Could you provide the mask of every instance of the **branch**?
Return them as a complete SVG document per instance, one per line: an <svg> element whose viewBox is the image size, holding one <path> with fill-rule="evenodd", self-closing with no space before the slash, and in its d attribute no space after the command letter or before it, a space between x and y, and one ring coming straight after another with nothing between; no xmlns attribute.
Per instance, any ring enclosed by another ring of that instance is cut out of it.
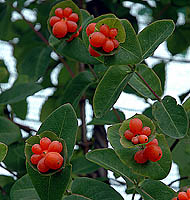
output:
<svg viewBox="0 0 190 200"><path fill-rule="evenodd" d="M169 184L167 185L170 186L174 183L178 181L189 179L190 179L190 177L188 176L184 176L186 177L180 177L180 178L173 181Z"/></svg>
<svg viewBox="0 0 190 200"><path fill-rule="evenodd" d="M179 142L181 140L177 139L176 139L172 145L171 144L170 151L172 152L175 147Z"/></svg>
<svg viewBox="0 0 190 200"><path fill-rule="evenodd" d="M115 115L118 120L118 121L122 122L122 121L117 110L113 107L113 110Z"/></svg>
<svg viewBox="0 0 190 200"><path fill-rule="evenodd" d="M135 198L135 191L132 196L132 200L136 199Z"/></svg>
<svg viewBox="0 0 190 200"><path fill-rule="evenodd" d="M11 121L15 124L21 129L29 133L33 132L37 132L37 131L27 126L19 124L19 123L13 121Z"/></svg>
<svg viewBox="0 0 190 200"><path fill-rule="evenodd" d="M5 167L1 164L0 163L0 167L4 169L14 176L15 177L19 178L18 177L18 176L12 172L12 171Z"/></svg>
<svg viewBox="0 0 190 200"><path fill-rule="evenodd" d="M153 58L157 59L168 60L170 63L170 61L182 63L190 63L190 60L183 60L185 59L182 60L170 58L168 58L157 56L150 56Z"/></svg>
<svg viewBox="0 0 190 200"><path fill-rule="evenodd" d="M72 78L75 76L75 75L69 66L59 53L51 46L50 45L48 41L40 32L36 31L32 23L26 19L19 9L15 7L12 6L12 8L16 10L22 17L24 21L28 24L38 37L49 47L53 49L59 58L59 59L64 65L70 74Z"/></svg>

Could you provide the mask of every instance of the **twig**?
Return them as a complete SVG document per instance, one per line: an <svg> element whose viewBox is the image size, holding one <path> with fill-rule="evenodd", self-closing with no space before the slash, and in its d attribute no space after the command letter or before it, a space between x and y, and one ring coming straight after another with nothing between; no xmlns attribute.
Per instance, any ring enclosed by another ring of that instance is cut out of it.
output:
<svg viewBox="0 0 190 200"><path fill-rule="evenodd" d="M152 58L166 60L175 62L184 63L190 63L190 60L183 60L185 59L182 60L170 58L168 58L157 56L153 55L155 56L151 56Z"/></svg>
<svg viewBox="0 0 190 200"><path fill-rule="evenodd" d="M19 178L18 177L18 176L12 172L12 171L5 167L1 164L0 163L0 167L4 169L14 176L15 177Z"/></svg>
<svg viewBox="0 0 190 200"><path fill-rule="evenodd" d="M88 66L92 74L95 78L97 80L98 80L98 76L97 76L95 71L94 70L89 63Z"/></svg>
<svg viewBox="0 0 190 200"><path fill-rule="evenodd" d="M167 185L170 186L174 183L182 180L189 179L190 179L190 177L188 176L184 176L186 177L180 177L180 178L173 181L169 184Z"/></svg>
<svg viewBox="0 0 190 200"><path fill-rule="evenodd" d="M53 49L58 56L60 61L62 62L70 74L72 78L75 76L73 72L69 66L59 53L51 46L50 45L48 41L40 32L36 31L32 23L26 19L19 9L15 7L12 6L22 17L24 21L28 24L38 37L48 46Z"/></svg>
<svg viewBox="0 0 190 200"><path fill-rule="evenodd" d="M18 126L20 128L25 131L29 133L33 132L37 132L37 131L27 126L19 124L19 123L12 121L12 122Z"/></svg>
<svg viewBox="0 0 190 200"><path fill-rule="evenodd" d="M181 140L177 139L176 139L172 145L171 144L170 151L172 152L175 147L179 142Z"/></svg>
<svg viewBox="0 0 190 200"><path fill-rule="evenodd" d="M135 193L136 195L135 191L132 196L132 199L130 200L134 200L135 198Z"/></svg>
<svg viewBox="0 0 190 200"><path fill-rule="evenodd" d="M113 107L113 110L115 115L118 120L118 121L122 122L122 121L117 110Z"/></svg>

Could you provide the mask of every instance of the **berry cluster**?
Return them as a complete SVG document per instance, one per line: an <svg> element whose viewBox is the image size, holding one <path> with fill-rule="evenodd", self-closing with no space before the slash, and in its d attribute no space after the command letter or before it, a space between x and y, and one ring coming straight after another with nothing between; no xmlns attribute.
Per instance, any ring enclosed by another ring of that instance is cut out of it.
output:
<svg viewBox="0 0 190 200"><path fill-rule="evenodd" d="M137 118L135 118L130 120L129 125L130 130L126 130L124 134L124 135L126 139L131 141L134 144L142 144L146 143L145 148L136 152L134 156L134 160L138 163L142 163L141 164L146 162L149 160L153 162L156 162L161 159L162 155L162 151L160 147L158 145L158 141L157 139L153 139L151 142L147 143L148 142L148 135L149 137L151 133L151 129L148 127L147 126L143 127L143 124L141 120Z"/></svg>
<svg viewBox="0 0 190 200"><path fill-rule="evenodd" d="M190 200L190 188L188 188L186 192L179 192L177 197L175 197L171 200Z"/></svg>
<svg viewBox="0 0 190 200"><path fill-rule="evenodd" d="M118 48L119 44L118 40L114 37L116 37L118 33L118 31L116 28L112 28L110 29L108 25L104 24L100 26L100 31L98 32L94 32L95 30L96 23L92 23L88 25L86 29L86 32L89 38L90 45L89 46L89 51L92 56L97 57L101 55L91 47L100 48L102 48L104 52L109 53L115 49Z"/></svg>
<svg viewBox="0 0 190 200"><path fill-rule="evenodd" d="M43 173L49 171L47 170L52 169L54 170L58 169L62 166L63 162L63 158L60 154L63 148L62 143L58 141L52 141L48 138L47 137L43 137L40 141L40 144L34 144L32 147L32 152L35 153L31 156L31 160L30 158L32 164L37 165L38 170Z"/></svg>
<svg viewBox="0 0 190 200"><path fill-rule="evenodd" d="M77 23L79 19L79 17L77 13L73 13L71 8L67 7L65 9L59 8L58 7L55 11L55 15L57 16L52 16L49 21L50 25L51 27L52 25L52 29L53 35L57 38L61 38L65 37L67 33L72 33L76 32L78 27ZM79 31L71 36L68 41L71 41L73 38L78 37L79 33L81 29L79 29Z"/></svg>

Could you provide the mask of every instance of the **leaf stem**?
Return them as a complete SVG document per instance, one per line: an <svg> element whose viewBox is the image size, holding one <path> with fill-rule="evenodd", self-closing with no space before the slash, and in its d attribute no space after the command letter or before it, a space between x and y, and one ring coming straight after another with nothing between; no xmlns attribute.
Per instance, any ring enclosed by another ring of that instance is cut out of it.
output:
<svg viewBox="0 0 190 200"><path fill-rule="evenodd" d="M172 145L171 144L170 151L172 152L175 147L179 142L181 140L177 139L176 139Z"/></svg>
<svg viewBox="0 0 190 200"><path fill-rule="evenodd" d="M149 89L159 102L161 102L161 99L150 86L147 82L143 77L143 76L136 71L135 72L135 73L144 83L147 87ZM130 70L134 70L134 67L130 65L127 65L132 69Z"/></svg>
<svg viewBox="0 0 190 200"><path fill-rule="evenodd" d="M92 74L95 78L97 81L98 79L98 75L97 77L96 73L90 64L88 64L88 66Z"/></svg>
<svg viewBox="0 0 190 200"><path fill-rule="evenodd" d="M59 59L64 65L66 69L67 69L71 76L73 78L75 75L69 66L59 53L51 46L50 45L48 41L41 33L36 30L35 30L34 26L31 22L27 20L18 8L12 6L13 10L14 9L20 14L23 19L31 28L40 39L48 46L53 49L59 58Z"/></svg>

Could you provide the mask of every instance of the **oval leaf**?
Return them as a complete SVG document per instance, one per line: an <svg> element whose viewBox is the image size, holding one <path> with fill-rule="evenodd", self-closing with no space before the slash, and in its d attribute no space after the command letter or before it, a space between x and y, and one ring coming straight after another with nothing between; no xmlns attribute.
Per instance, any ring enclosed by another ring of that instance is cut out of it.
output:
<svg viewBox="0 0 190 200"><path fill-rule="evenodd" d="M142 58L145 59L153 54L157 47L163 42L173 33L175 26L172 20L160 20L155 22L154 22L141 31L138 35L138 39L140 43L142 50Z"/></svg>
<svg viewBox="0 0 190 200"><path fill-rule="evenodd" d="M121 138L120 141L123 147L128 148L132 148L137 146L135 145L131 142L132 141L127 140L124 136L125 131L130 129L129 127L129 123L131 119L136 118L140 119L142 121L143 125L144 126L142 127L147 126L151 129L151 135L149 137L149 142L153 139L155 138L155 126L151 119L150 119L144 115L141 115L137 114L127 120L124 121L121 125L120 130L119 128L119 133ZM145 144L138 144L140 146Z"/></svg>
<svg viewBox="0 0 190 200"><path fill-rule="evenodd" d="M162 150L163 154L162 158L158 161L157 162L153 162L149 161L143 164L136 163L134 159L134 156L137 151L139 151L139 147L129 148L125 148L121 145L120 140L119 132L120 124L112 126L108 130L108 139L111 144L113 147L116 153L119 157L122 162L132 169L133 172L142 176L148 177L152 179L161 179L165 178L168 174L170 170L172 161L171 158L171 153L167 143L163 134L156 135L156 137Z"/></svg>
<svg viewBox="0 0 190 200"><path fill-rule="evenodd" d="M120 49L119 47L118 53L113 56L109 56L105 57L105 64L109 66L114 65L120 65L135 64L139 63L142 59L141 54L142 54L140 44L136 36L136 34L132 26L128 20L120 20L125 29L126 34L126 38L125 42L120 44Z"/></svg>
<svg viewBox="0 0 190 200"><path fill-rule="evenodd" d="M63 195L67 188L71 177L71 165L66 166L64 169L57 173L53 175L49 176L44 176L39 173L32 168L28 163L26 163L27 169L27 171L38 194L41 200L61 200Z"/></svg>
<svg viewBox="0 0 190 200"><path fill-rule="evenodd" d="M158 96L161 96L163 92L162 91L161 83L160 80L156 74L152 69L147 66L143 64L140 64L136 66L136 70L145 80L149 85L155 92ZM156 98L152 93L147 87L143 81L139 78L137 74L134 74L131 79L130 78L129 84L134 90L142 96L146 97L147 98L151 98L152 100L156 100Z"/></svg>
<svg viewBox="0 0 190 200"><path fill-rule="evenodd" d="M7 145L4 144L0 142L0 161L1 163L4 159L7 153L8 149Z"/></svg>
<svg viewBox="0 0 190 200"><path fill-rule="evenodd" d="M7 90L0 94L0 104L10 104L18 102L25 99L26 97L30 96L39 91L42 89L42 86L38 85L40 84L32 83L20 83L15 85L11 88Z"/></svg>
<svg viewBox="0 0 190 200"><path fill-rule="evenodd" d="M73 194L75 195L71 195L64 198L64 200L92 200L92 199L85 197L81 195Z"/></svg>
<svg viewBox="0 0 190 200"><path fill-rule="evenodd" d="M160 102L158 102L154 103L152 109L153 115L159 127L162 131L165 134L173 138L182 138L187 134L189 123L187 115L184 109L181 105L177 105L177 103L175 99L173 97L169 96L165 96L163 100Z"/></svg>
<svg viewBox="0 0 190 200"><path fill-rule="evenodd" d="M32 200L30 199L40 200L40 198L37 193L34 187L28 174L27 174L22 177L23 178L18 179L12 187L10 193L11 200L19 200L17 199Z"/></svg>
<svg viewBox="0 0 190 200"><path fill-rule="evenodd" d="M122 91L123 90L130 79L132 75L131 71L130 70L127 66L111 66L106 72L103 77L101 81L99 83L96 89L93 100L93 104L95 116L98 118L102 117L114 104L117 100Z"/></svg>
<svg viewBox="0 0 190 200"><path fill-rule="evenodd" d="M108 185L104 183L93 179L87 178L77 178L73 181L71 189L74 194L76 194L84 196L93 200L106 200L110 199L110 197L115 200L123 200L123 199L120 194L116 192L113 188Z"/></svg>
<svg viewBox="0 0 190 200"><path fill-rule="evenodd" d="M69 161L72 155L76 139L77 128L77 118L74 110L70 104L65 104L57 109L52 113L49 116L42 124L37 134L39 134L45 131L50 131L56 134L58 137L63 139L66 143L68 154L68 161Z"/></svg>

